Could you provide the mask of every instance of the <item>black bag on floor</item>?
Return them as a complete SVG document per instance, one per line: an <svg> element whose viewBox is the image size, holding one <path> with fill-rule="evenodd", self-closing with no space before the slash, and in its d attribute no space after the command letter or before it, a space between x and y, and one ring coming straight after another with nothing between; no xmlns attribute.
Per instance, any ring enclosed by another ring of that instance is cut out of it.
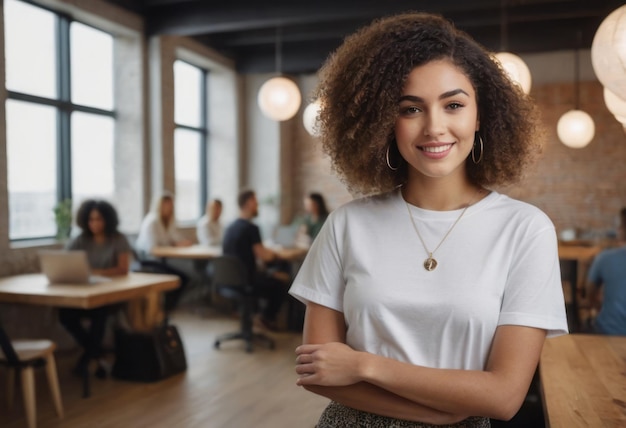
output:
<svg viewBox="0 0 626 428"><path fill-rule="evenodd" d="M112 371L112 376L119 379L132 381L151 382L160 380L185 371L187 367L185 352L180 336L176 327L172 325L161 325L148 332L133 331L120 328L115 331L115 352L116 356Z"/></svg>

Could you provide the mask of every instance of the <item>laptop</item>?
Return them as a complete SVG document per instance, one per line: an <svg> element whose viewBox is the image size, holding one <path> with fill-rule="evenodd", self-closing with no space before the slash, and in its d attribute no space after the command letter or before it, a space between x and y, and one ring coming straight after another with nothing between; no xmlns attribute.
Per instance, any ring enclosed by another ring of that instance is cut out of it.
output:
<svg viewBox="0 0 626 428"><path fill-rule="evenodd" d="M86 252L82 250L40 250L38 253L41 270L48 280L50 284L93 284L110 281L110 278L102 276L91 275L91 270L88 261Z"/></svg>
<svg viewBox="0 0 626 428"><path fill-rule="evenodd" d="M291 248L295 247L296 239L298 233L299 227L298 225L280 225L275 228L273 243L285 248Z"/></svg>

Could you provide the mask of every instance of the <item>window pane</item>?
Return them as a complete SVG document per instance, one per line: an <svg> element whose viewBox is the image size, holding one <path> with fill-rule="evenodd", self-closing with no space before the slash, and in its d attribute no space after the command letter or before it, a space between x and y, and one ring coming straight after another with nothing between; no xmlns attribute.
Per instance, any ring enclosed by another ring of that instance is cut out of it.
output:
<svg viewBox="0 0 626 428"><path fill-rule="evenodd" d="M113 196L114 188L114 120L110 117L78 112L73 112L71 121L72 142L71 146L72 156L72 188L73 204L76 209L85 198L102 198L111 201Z"/></svg>
<svg viewBox="0 0 626 428"><path fill-rule="evenodd" d="M9 204L9 239L19 239L54 236L56 232L53 210L57 197L57 153L55 137L56 133L56 110L51 107L7 99L6 106L7 148L7 161Z"/></svg>
<svg viewBox="0 0 626 428"><path fill-rule="evenodd" d="M6 87L10 90L44 97L57 98L56 82L55 39L55 30L56 18L54 14L43 9L15 0L4 0L6 79Z"/></svg>
<svg viewBox="0 0 626 428"><path fill-rule="evenodd" d="M200 153L201 136L198 132L182 129L175 129L175 171L176 193L175 197L176 205L176 217L179 222L194 221L198 219L201 211L200 204Z"/></svg>
<svg viewBox="0 0 626 428"><path fill-rule="evenodd" d="M202 100L201 88L202 70L180 60L174 62L175 100L175 122L178 124L196 127L200 127L202 123L201 118L201 98Z"/></svg>
<svg viewBox="0 0 626 428"><path fill-rule="evenodd" d="M73 103L91 106L108 110L113 110L113 37L109 34L77 22L73 22L70 27L71 71L72 84L71 89Z"/></svg>

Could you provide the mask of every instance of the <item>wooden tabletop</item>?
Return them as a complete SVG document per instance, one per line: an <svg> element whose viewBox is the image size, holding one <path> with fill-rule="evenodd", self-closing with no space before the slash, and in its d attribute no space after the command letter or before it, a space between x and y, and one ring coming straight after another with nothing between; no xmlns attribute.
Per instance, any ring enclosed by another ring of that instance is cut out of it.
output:
<svg viewBox="0 0 626 428"><path fill-rule="evenodd" d="M277 254L279 258L289 261L302 261L306 256L308 252L308 248L291 247L287 248L274 246L275 247L271 247L273 251Z"/></svg>
<svg viewBox="0 0 626 428"><path fill-rule="evenodd" d="M177 288L179 284L178 276L162 274L140 273L130 273L124 276L112 277L111 281L95 284L59 284L51 285L44 274L26 274L0 278L0 302L83 308L87 309L143 297L149 293L160 292Z"/></svg>
<svg viewBox="0 0 626 428"><path fill-rule="evenodd" d="M151 254L156 257L163 258L178 258L202 260L208 260L219 256L223 253L221 247L217 246L211 246L191 245L193 246L184 247L162 246L153 248Z"/></svg>
<svg viewBox="0 0 626 428"><path fill-rule="evenodd" d="M589 263L598 253L602 251L603 247L599 246L591 246L569 245L559 244L558 248L559 258L563 260L576 260L581 263Z"/></svg>
<svg viewBox="0 0 626 428"><path fill-rule="evenodd" d="M540 362L540 372L543 401L547 428L602 427L626 427L626 337L572 334L545 340Z"/></svg>

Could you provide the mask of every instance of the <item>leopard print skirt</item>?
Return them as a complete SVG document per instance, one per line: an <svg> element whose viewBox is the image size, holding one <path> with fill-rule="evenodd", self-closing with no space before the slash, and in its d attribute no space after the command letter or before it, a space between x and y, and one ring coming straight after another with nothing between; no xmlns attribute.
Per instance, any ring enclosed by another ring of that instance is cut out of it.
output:
<svg viewBox="0 0 626 428"><path fill-rule="evenodd" d="M332 401L322 414L316 428L435 428L490 428L490 418L480 417L471 417L453 425L433 425L382 416L351 408Z"/></svg>

